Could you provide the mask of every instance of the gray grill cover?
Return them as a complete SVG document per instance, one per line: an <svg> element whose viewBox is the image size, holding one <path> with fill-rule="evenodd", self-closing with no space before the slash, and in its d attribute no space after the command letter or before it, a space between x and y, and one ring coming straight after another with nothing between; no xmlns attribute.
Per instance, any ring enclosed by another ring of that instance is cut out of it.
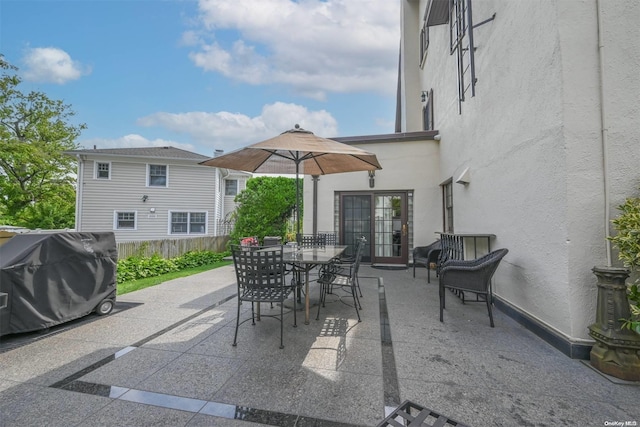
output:
<svg viewBox="0 0 640 427"><path fill-rule="evenodd" d="M117 251L114 233L59 232L58 233L19 234L11 238L7 243L0 247L0 292L8 293L8 306L0 310L0 335L33 331L43 329L90 314L104 298L116 298Z"/></svg>

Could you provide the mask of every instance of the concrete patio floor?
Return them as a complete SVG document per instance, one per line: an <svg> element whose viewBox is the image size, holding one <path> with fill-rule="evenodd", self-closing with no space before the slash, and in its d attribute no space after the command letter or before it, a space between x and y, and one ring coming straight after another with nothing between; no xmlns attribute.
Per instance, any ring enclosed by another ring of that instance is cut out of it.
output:
<svg viewBox="0 0 640 427"><path fill-rule="evenodd" d="M465 304L448 293L444 323L439 322L437 278L427 285L424 268L413 279L411 270L383 270L361 266L362 322L358 323L355 311L344 297L330 296L317 321L312 307L310 325L304 325L304 313L298 312L298 326L294 329L292 311L285 316L284 349L279 349L279 323L266 317L252 327L251 321L240 326L237 348L232 346L237 304L233 265L166 283L119 297L117 312L102 318L91 315L89 321L53 330L48 334L11 347L14 336L4 337L0 352L0 426L374 426L404 400L409 400L468 426L585 426L640 425L640 384L621 384L601 375L581 361L570 359L501 312L494 309L495 328L490 328L485 303ZM318 288L312 284L311 297L317 298ZM248 315L246 303L242 315Z"/></svg>

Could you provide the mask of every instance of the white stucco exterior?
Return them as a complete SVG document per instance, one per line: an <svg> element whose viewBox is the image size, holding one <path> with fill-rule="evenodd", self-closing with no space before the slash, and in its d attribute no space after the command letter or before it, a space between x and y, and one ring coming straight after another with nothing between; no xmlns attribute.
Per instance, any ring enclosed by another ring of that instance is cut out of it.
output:
<svg viewBox="0 0 640 427"><path fill-rule="evenodd" d="M475 97L467 92L465 101L458 105L457 56L450 53L450 23L428 27L429 44L426 55L420 57L420 36L429 0L403 0L400 19L402 30L397 133L391 135L335 138L376 154L383 168L376 172L375 188L369 189L367 172L321 176L318 183L317 231L335 230L337 214L334 203L336 192L361 191L413 191L414 203L410 246L428 245L443 228L442 183L453 179L453 224L455 233L495 234L491 249L505 247L509 249L493 280L493 291L500 301L566 343L589 346L592 342L587 327L595 321L596 279L590 270L597 265L620 265L614 249L609 257L606 236L612 233L609 220L617 215L617 208L627 197L640 196L640 26L640 2L633 0L472 0L472 19L478 26L473 30L476 78ZM433 90L433 124L440 137L414 138L424 131L421 93ZM313 180L305 176L304 232L313 230ZM468 185L454 183L468 169Z"/></svg>
<svg viewBox="0 0 640 427"><path fill-rule="evenodd" d="M417 141L358 144L357 147L373 153L384 162L382 170L376 171L374 188L370 188L368 173L364 171L320 176L318 184L318 231L335 231L334 208L334 193L345 191L413 191L414 205L421 207L414 210L413 228L410 232L414 242L425 244L433 242L438 236L434 233L441 230L441 210L439 180L439 144L435 140ZM304 201L305 211L303 229L309 232L313 227L313 183L311 177L306 176L304 182Z"/></svg>
<svg viewBox="0 0 640 427"><path fill-rule="evenodd" d="M617 207L627 197L640 194L640 130L638 126L640 91L640 31L636 22L640 16L640 2L629 0L520 1L500 0L473 0L473 18L476 23L496 15L495 19L474 29L475 48L476 97L467 96L459 115L456 55L450 55L449 24L430 27L428 52L422 68L419 62L419 35L428 1L402 0L401 124L403 132L422 130L420 91L434 90L434 126L440 133L438 177L424 187L431 188L469 167L471 182L466 186L454 184L454 232L495 233L494 248L505 247L510 250L495 276L494 291L499 298L573 342L589 342L587 326L594 321L596 297L595 277L590 268L607 263L605 212L615 217ZM383 173L392 175L394 166L382 155ZM598 8L600 8L602 39L599 44ZM410 173L400 168L410 182ZM428 219L425 224L438 224ZM440 207L433 214L440 216Z"/></svg>

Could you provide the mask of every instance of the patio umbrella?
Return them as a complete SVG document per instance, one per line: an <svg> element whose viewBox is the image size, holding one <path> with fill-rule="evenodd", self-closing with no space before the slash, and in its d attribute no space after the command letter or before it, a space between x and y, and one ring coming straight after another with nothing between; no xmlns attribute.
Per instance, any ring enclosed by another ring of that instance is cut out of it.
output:
<svg viewBox="0 0 640 427"><path fill-rule="evenodd" d="M204 165L223 168L258 173L296 174L296 190L297 234L300 234L299 195L299 184L298 179L300 174L313 175L321 175L346 172L382 169L375 154L333 140L320 137L296 125L294 129L288 130L277 136L214 158L201 162Z"/></svg>

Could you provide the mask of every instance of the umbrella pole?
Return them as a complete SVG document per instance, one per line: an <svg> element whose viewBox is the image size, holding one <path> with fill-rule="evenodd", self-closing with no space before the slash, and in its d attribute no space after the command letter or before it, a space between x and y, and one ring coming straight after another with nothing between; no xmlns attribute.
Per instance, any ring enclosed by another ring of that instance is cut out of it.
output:
<svg viewBox="0 0 640 427"><path fill-rule="evenodd" d="M296 241L299 241L300 229L300 214L299 191L299 161L296 160L296 215Z"/></svg>

